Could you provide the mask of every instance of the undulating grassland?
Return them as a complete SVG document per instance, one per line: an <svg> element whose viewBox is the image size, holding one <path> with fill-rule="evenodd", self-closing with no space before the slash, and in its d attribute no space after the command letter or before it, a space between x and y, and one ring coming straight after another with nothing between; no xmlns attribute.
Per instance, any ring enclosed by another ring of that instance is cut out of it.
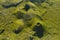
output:
<svg viewBox="0 0 60 40"><path fill-rule="evenodd" d="M0 40L60 40L60 0L0 0Z"/></svg>

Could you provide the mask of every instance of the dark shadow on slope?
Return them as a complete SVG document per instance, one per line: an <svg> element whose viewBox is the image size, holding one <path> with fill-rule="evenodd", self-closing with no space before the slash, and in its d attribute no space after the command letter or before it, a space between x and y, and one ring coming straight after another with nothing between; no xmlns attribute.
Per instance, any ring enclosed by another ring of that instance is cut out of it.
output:
<svg viewBox="0 0 60 40"><path fill-rule="evenodd" d="M37 15L36 16L41 20L43 20L43 18L41 16Z"/></svg>
<svg viewBox="0 0 60 40"><path fill-rule="evenodd" d="M29 20L33 19L32 18L30 15L22 13L23 12L16 12L18 13L12 15L15 15L18 19L22 19L26 21Z"/></svg>
<svg viewBox="0 0 60 40"><path fill-rule="evenodd" d="M0 30L0 34L1 34L6 30L2 29L4 30Z"/></svg>
<svg viewBox="0 0 60 40"><path fill-rule="evenodd" d="M44 14L41 15L44 16L47 14L47 10Z"/></svg>
<svg viewBox="0 0 60 40"><path fill-rule="evenodd" d="M2 14L1 12L0 14Z"/></svg>
<svg viewBox="0 0 60 40"><path fill-rule="evenodd" d="M33 29L33 31L37 32L32 36L38 36L36 37L42 38L44 35L44 30L43 26L39 23L37 23L37 24Z"/></svg>
<svg viewBox="0 0 60 40"><path fill-rule="evenodd" d="M16 7L21 3L24 1L21 1L21 2L15 4L5 5L1 5L5 8Z"/></svg>
<svg viewBox="0 0 60 40"><path fill-rule="evenodd" d="M16 34L19 34L23 29L24 28L20 27L17 29L16 29L12 31Z"/></svg>
<svg viewBox="0 0 60 40"><path fill-rule="evenodd" d="M25 13L19 12L18 11L15 15L18 19L22 19L24 14Z"/></svg>
<svg viewBox="0 0 60 40"><path fill-rule="evenodd" d="M27 3L23 9L27 11L31 8L30 7Z"/></svg>
<svg viewBox="0 0 60 40"><path fill-rule="evenodd" d="M32 39L34 38L30 37L29 36L30 40L34 40Z"/></svg>
<svg viewBox="0 0 60 40"><path fill-rule="evenodd" d="M55 3L47 1L45 2L50 5L47 6L51 6Z"/></svg>
<svg viewBox="0 0 60 40"><path fill-rule="evenodd" d="M33 3L39 3L37 4L42 3L46 0L29 0Z"/></svg>

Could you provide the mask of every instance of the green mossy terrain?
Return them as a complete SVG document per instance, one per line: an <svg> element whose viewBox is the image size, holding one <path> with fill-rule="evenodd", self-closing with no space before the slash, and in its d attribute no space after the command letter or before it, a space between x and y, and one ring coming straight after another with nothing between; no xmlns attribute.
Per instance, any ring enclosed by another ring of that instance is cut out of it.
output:
<svg viewBox="0 0 60 40"><path fill-rule="evenodd" d="M60 0L0 0L0 40L60 40Z"/></svg>

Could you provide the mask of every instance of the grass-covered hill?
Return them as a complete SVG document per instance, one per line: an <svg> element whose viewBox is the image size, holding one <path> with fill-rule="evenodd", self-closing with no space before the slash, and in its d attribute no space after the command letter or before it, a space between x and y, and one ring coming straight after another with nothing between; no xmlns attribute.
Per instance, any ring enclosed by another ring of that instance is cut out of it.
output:
<svg viewBox="0 0 60 40"><path fill-rule="evenodd" d="M60 0L0 0L0 40L60 40Z"/></svg>

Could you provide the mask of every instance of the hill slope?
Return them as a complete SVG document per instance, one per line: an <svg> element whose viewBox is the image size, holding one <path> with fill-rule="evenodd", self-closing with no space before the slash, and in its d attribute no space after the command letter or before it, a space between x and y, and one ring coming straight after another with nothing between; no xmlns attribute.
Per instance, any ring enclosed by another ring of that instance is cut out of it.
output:
<svg viewBox="0 0 60 40"><path fill-rule="evenodd" d="M0 0L0 40L60 40L60 31L59 33L60 29L60 26L59 28L60 24L60 17L59 19L60 15L60 1L58 0L9 0L11 1L7 0L2 0L4 1Z"/></svg>

